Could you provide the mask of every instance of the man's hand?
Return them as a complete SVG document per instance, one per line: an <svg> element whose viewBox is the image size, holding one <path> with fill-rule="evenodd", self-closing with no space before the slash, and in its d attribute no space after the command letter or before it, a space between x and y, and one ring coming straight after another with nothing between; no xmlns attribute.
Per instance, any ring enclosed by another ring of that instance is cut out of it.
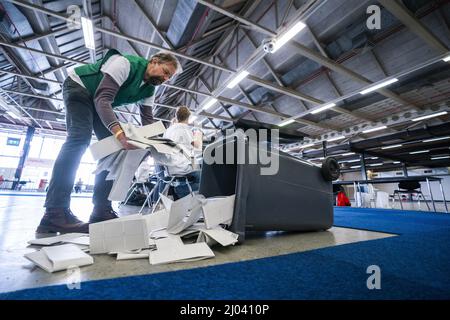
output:
<svg viewBox="0 0 450 320"><path fill-rule="evenodd" d="M128 140L124 132L120 126L121 125L117 125L112 128L112 132L116 139L121 143L122 147L126 150L131 150L138 149L137 147L129 143L128 144Z"/></svg>
<svg viewBox="0 0 450 320"><path fill-rule="evenodd" d="M137 149L139 148L135 146L129 143L128 144L128 140L124 133L122 131L117 137L122 146L125 150L132 150Z"/></svg>

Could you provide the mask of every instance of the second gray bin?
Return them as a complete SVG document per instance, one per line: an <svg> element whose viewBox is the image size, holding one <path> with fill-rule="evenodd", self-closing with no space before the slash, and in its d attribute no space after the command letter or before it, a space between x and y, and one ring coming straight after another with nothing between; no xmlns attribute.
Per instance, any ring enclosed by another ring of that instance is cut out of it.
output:
<svg viewBox="0 0 450 320"><path fill-rule="evenodd" d="M261 164L235 164L211 164L203 163L202 167L199 193L207 197L236 195L233 220L229 230L239 235L239 242L245 241L245 231L312 231L329 229L333 223L333 197L331 181L325 181L321 173L321 169L308 162L300 160L285 153L279 152L279 171L273 175L261 175ZM236 155L239 144L244 144L246 155L258 146L242 139L237 139L230 141L223 139L208 146L205 150L205 154L213 150L207 148L215 148L216 152L221 148L226 158L226 146L232 144ZM272 149L268 149L271 155L277 153Z"/></svg>

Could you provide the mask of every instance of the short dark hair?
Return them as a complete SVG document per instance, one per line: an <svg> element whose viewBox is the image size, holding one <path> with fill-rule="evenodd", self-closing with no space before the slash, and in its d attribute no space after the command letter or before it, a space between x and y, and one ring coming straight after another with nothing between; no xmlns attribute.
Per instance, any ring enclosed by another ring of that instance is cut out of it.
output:
<svg viewBox="0 0 450 320"><path fill-rule="evenodd" d="M176 113L176 117L178 122L182 122L186 121L189 117L191 113L189 109L185 106L180 106L179 108L178 106Z"/></svg>
<svg viewBox="0 0 450 320"><path fill-rule="evenodd" d="M178 74L182 72L182 69L180 64L178 60L174 55L167 53L163 52L159 52L151 57L149 61L156 60L155 62L167 64L172 64L176 71L175 74Z"/></svg>

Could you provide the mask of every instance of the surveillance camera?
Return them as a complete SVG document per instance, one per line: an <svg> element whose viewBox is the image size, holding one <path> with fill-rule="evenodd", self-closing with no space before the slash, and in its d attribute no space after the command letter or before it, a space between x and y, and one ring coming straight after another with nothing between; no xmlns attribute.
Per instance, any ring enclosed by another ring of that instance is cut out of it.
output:
<svg viewBox="0 0 450 320"><path fill-rule="evenodd" d="M273 39L267 39L263 40L263 47L264 51L268 53L272 53L274 51L275 45L275 40Z"/></svg>

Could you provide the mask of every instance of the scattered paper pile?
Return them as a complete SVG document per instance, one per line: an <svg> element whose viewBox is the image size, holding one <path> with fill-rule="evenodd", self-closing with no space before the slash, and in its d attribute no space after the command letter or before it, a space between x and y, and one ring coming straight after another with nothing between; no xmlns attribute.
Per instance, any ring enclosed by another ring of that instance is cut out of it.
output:
<svg viewBox="0 0 450 320"><path fill-rule="evenodd" d="M24 256L40 267L49 272L64 270L70 267L80 267L95 263L93 258L86 253L116 255L116 260L148 259L151 265L200 260L214 257L214 253L209 246L218 245L227 246L235 244L238 240L238 235L224 229L232 223L235 196L208 198L198 195L189 195L176 201L162 195L163 209L148 215L135 214L89 225L89 235L73 233L47 238L31 240L28 244L45 246L40 250Z"/></svg>

